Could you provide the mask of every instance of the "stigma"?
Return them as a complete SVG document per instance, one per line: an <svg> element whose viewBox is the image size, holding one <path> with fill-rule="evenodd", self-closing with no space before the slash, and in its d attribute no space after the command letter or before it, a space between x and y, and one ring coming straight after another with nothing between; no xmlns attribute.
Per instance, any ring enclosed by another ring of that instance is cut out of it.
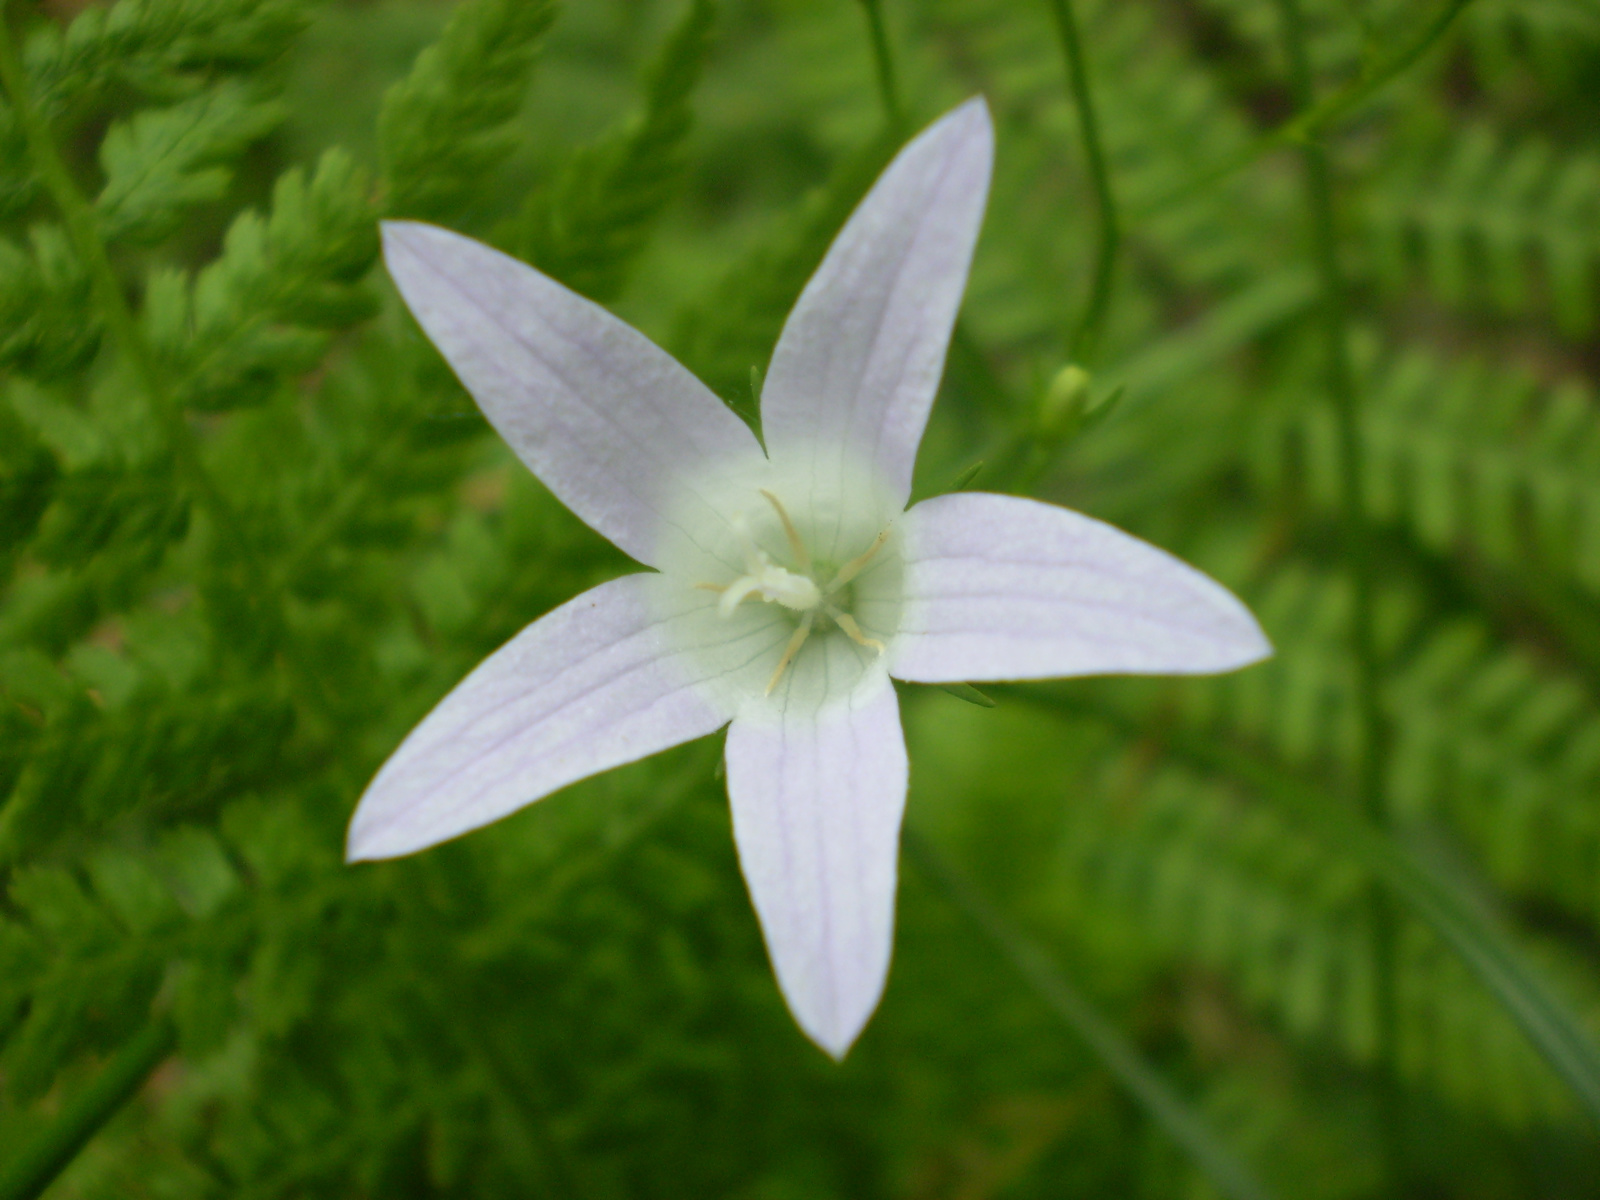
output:
<svg viewBox="0 0 1600 1200"><path fill-rule="evenodd" d="M800 613L813 611L823 604L822 591L810 576L796 573L774 564L761 553L761 560L746 563L747 572L722 589L718 607L719 615L728 618L741 602L752 595Z"/></svg>

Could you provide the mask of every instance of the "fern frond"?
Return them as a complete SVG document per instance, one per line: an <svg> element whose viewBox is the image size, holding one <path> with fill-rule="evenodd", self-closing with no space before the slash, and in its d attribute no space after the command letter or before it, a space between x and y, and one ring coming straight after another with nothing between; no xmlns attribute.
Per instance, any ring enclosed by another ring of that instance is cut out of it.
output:
<svg viewBox="0 0 1600 1200"><path fill-rule="evenodd" d="M1424 351L1412 349L1380 359L1368 374L1361 430L1369 463L1368 507L1375 518L1403 528L1425 547L1447 555L1465 551L1511 569L1535 566L1592 592L1600 590L1600 424L1592 391L1576 379L1549 389L1520 373L1469 360L1448 365ZM1323 511L1333 511L1338 493L1336 432L1331 411L1320 404L1285 405L1263 425L1264 451L1256 460L1263 479L1290 482Z"/></svg>
<svg viewBox="0 0 1600 1200"><path fill-rule="evenodd" d="M1588 0L1479 0L1466 10L1464 21L1475 66L1485 79L1495 84L1529 68L1551 83L1566 84L1576 83L1583 69L1600 55L1600 9Z"/></svg>
<svg viewBox="0 0 1600 1200"><path fill-rule="evenodd" d="M87 855L80 874L60 866L24 868L10 877L8 914L0 917L0 1029L12 1019L0 1056L15 1094L25 1097L45 1091L59 1071L90 1046L112 1047L144 1020L156 986L166 986L184 1050L199 1057L216 1050L233 1011L243 929L211 920L240 889L240 878L217 837L201 829L180 824L141 848L100 846Z"/></svg>
<svg viewBox="0 0 1600 1200"><path fill-rule="evenodd" d="M29 1012L0 1052L11 1088L22 1098L33 1098L48 1089L63 1061L84 1045L114 1046L140 1019L160 981L158 964L145 960L132 972L119 952L125 947L126 932L69 871L58 867L35 867L14 873L8 895L28 924L9 923L9 958L24 969L7 990L20 984Z"/></svg>
<svg viewBox="0 0 1600 1200"><path fill-rule="evenodd" d="M1195 727L1230 735L1271 750L1280 762L1321 774L1330 781L1345 782L1359 734L1354 710L1352 668L1340 652L1350 618L1350 593L1346 582L1325 573L1306 570L1293 563L1280 566L1252 591L1252 606L1275 645L1274 657L1250 671L1215 681L1215 685L1180 690L1184 718Z"/></svg>
<svg viewBox="0 0 1600 1200"><path fill-rule="evenodd" d="M26 63L36 103L51 120L73 119L100 102L115 85L125 84L157 100L177 100L213 81L214 73L262 65L280 57L309 19L304 0L120 0L110 6L92 5L83 9L64 32L51 23L39 26L26 43Z"/></svg>
<svg viewBox="0 0 1600 1200"><path fill-rule="evenodd" d="M1088 814L1074 828L1078 856L1111 905L1131 914L1162 947L1228 975L1246 999L1300 1039L1331 1046L1354 1061L1371 1063L1376 1042L1371 1020L1372 952L1364 874L1334 848L1301 832L1278 814L1182 768L1171 766L1131 777L1108 798L1105 812ZM1407 924L1396 948L1400 1013L1398 1066L1405 1077L1458 1104L1513 1124L1568 1119L1572 1108L1562 1087L1496 1002L1474 983L1460 962L1420 925Z"/></svg>
<svg viewBox="0 0 1600 1200"><path fill-rule="evenodd" d="M225 82L167 109L142 111L129 120L112 125L99 148L105 183L95 205L103 235L108 241L142 243L161 241L177 228L186 208L221 198L232 176L227 164L252 143L269 133L286 115L281 106L256 100L243 85Z"/></svg>
<svg viewBox="0 0 1600 1200"><path fill-rule="evenodd" d="M377 122L385 209L392 215L438 219L452 215L481 191L484 176L502 161L516 143L518 133L507 126L520 107L538 50L557 10L554 0L469 0L456 9L436 43L420 54L409 76L386 94Z"/></svg>
<svg viewBox="0 0 1600 1200"><path fill-rule="evenodd" d="M1417 274L1438 301L1453 308L1486 308L1514 316L1549 310L1569 337L1582 337L1596 327L1596 290L1600 285L1600 154L1560 150L1544 139L1527 135L1511 139L1483 123L1456 130L1428 151L1401 141L1385 170L1363 191L1357 205L1358 218L1373 247L1367 269L1394 292L1402 293Z"/></svg>
<svg viewBox="0 0 1600 1200"><path fill-rule="evenodd" d="M0 220L9 219L25 211L34 200L38 192L38 186L23 134L12 109L4 100L0 98Z"/></svg>
<svg viewBox="0 0 1600 1200"><path fill-rule="evenodd" d="M176 471L171 459L157 458L130 464L99 464L63 474L55 489L53 503L30 552L43 564L62 569L85 565L116 542L123 554L133 556L127 568L134 573L150 570L170 544L180 539L188 529L189 507L186 497L169 485Z"/></svg>
<svg viewBox="0 0 1600 1200"><path fill-rule="evenodd" d="M296 718L274 677L239 667L224 656L203 623L217 617L187 598L176 614L146 605L150 566L146 563L120 597L84 596L91 606L100 601L98 640L79 642L57 663L32 650L9 653L3 694L31 717L25 761L0 809L0 868L49 852L69 830L98 831L137 812L148 818L208 813L229 797L284 774ZM92 589L97 560L86 570L43 577L73 581L81 575ZM102 612L107 608L126 614L107 621ZM253 729L253 738L240 742L239 729Z"/></svg>
<svg viewBox="0 0 1600 1200"><path fill-rule="evenodd" d="M1403 812L1441 817L1467 841L1489 876L1512 896L1565 912L1587 924L1600 918L1600 823L1589 804L1573 800L1600 794L1600 707L1579 679L1543 661L1523 648L1503 644L1480 622L1462 619L1431 632L1390 687L1386 702L1394 717L1396 734L1391 779L1393 802Z"/></svg>
<svg viewBox="0 0 1600 1200"><path fill-rule="evenodd" d="M220 258L202 270L191 285L181 273L163 272L151 276L143 321L153 349L175 374L174 392L182 405L204 408L260 401L283 376L310 368L326 346L326 330L346 326L372 313L375 301L358 283L378 253L376 228L365 175L342 151L328 151L309 180L298 167L284 174L275 185L271 215L244 212L229 229Z"/></svg>
<svg viewBox="0 0 1600 1200"><path fill-rule="evenodd" d="M1416 589L1392 586L1379 594L1381 647L1391 678L1382 697L1392 748L1386 791L1398 819L1440 822L1464 840L1489 876L1510 895L1564 911L1583 923L1600 920L1600 822L1572 797L1600 794L1600 704L1579 677L1495 636L1481 618L1461 616L1447 623L1426 621L1427 602ZM1209 735L1240 740L1303 772L1345 786L1357 742L1351 669L1344 650L1351 598L1345 581L1291 564L1280 567L1254 592L1254 607L1279 649L1273 659L1247 673L1180 690L1185 723Z"/></svg>
<svg viewBox="0 0 1600 1200"><path fill-rule="evenodd" d="M1356 69L1364 53L1370 53L1380 23L1411 15L1413 7L1393 0L1371 0L1354 6L1337 0L1308 0L1300 5L1308 57L1319 76L1338 78ZM1272 0L1204 0L1203 8L1211 10L1210 20L1222 22L1232 43L1230 58L1237 59L1244 53L1258 61L1239 84L1258 87L1283 78L1289 69L1283 55L1283 10Z"/></svg>
<svg viewBox="0 0 1600 1200"><path fill-rule="evenodd" d="M13 412L8 403L0 402L0 574L9 574L13 556L31 539L50 500L60 468L53 454ZM0 770L0 795L4 792L3 770Z"/></svg>
<svg viewBox="0 0 1600 1200"><path fill-rule="evenodd" d="M578 150L547 187L534 193L501 239L509 249L575 290L597 301L610 301L621 291L629 268L643 248L655 220L671 196L683 169L682 151L692 120L690 101L705 61L716 16L713 0L694 0L646 74L644 111L595 142Z"/></svg>
<svg viewBox="0 0 1600 1200"><path fill-rule="evenodd" d="M82 366L99 346L101 326L91 299L92 284L63 230L53 225L37 225L29 231L29 245L26 250L0 238L0 366L48 381Z"/></svg>

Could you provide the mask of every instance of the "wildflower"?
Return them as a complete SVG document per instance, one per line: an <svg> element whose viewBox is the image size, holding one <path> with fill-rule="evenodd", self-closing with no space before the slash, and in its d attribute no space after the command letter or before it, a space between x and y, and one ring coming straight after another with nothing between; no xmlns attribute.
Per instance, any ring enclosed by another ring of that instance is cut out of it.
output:
<svg viewBox="0 0 1600 1200"><path fill-rule="evenodd" d="M475 669L407 738L370 784L351 823L350 860L403 856L488 823L581 778L728 726L725 769L740 860L783 994L802 1029L830 1055L843 1056L878 1003L890 959L899 836L908 765L892 678L927 683L1126 673L1202 673L1233 669L1270 653L1254 618L1223 587L1152 546L1078 513L1023 498L966 492L936 496L907 510L913 462L938 381L985 205L993 135L982 99L950 112L901 151L840 233L782 329L760 397L764 449L734 412L643 335L529 267L465 237L421 223L385 223L384 259L407 304L501 435L550 490L593 528L652 570L603 583L536 621Z"/></svg>

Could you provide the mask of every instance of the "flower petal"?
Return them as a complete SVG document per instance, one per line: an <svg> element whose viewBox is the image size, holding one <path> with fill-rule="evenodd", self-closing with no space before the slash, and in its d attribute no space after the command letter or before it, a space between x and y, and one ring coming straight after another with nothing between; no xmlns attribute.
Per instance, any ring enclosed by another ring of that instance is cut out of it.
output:
<svg viewBox="0 0 1600 1200"><path fill-rule="evenodd" d="M797 704L763 717L741 714L730 727L726 749L727 778L740 861L782 991L795 1018L807 1035L836 1059L844 1056L878 1003L886 978L892 942L899 834L907 786L907 760L894 690L885 678L883 685L819 716L811 706Z"/></svg>
<svg viewBox="0 0 1600 1200"><path fill-rule="evenodd" d="M693 489L702 465L762 459L750 429L688 371L639 332L529 266L469 238L420 222L386 221L382 228L386 264L408 306L497 430L532 471L577 515L637 560L655 566L666 525L697 516L681 493Z"/></svg>
<svg viewBox="0 0 1600 1200"><path fill-rule="evenodd" d="M441 842L496 820L576 780L712 732L728 721L731 712L706 680L715 667L687 657L675 649L674 623L655 595L661 576L641 573L602 584L539 619L484 661L417 726L377 774L360 801L349 831L347 856L350 861L395 857Z"/></svg>
<svg viewBox="0 0 1600 1200"><path fill-rule="evenodd" d="M902 520L906 563L900 628L889 650L891 676L911 681L940 682L1042 678L1102 674L1212 673L1235 669L1270 655L1271 648L1251 613L1224 587L1167 553L1102 522L1059 507L1012 496L953 492L915 505Z"/></svg>
<svg viewBox="0 0 1600 1200"><path fill-rule="evenodd" d="M790 455L811 456L820 487L829 485L838 468L827 460L834 447L856 447L896 493L901 507L909 495L914 458L941 375L947 345L961 299L986 200L993 153L993 130L983 98L975 98L943 117L902 150L844 226L786 322L769 367L761 402L763 436L774 460Z"/></svg>

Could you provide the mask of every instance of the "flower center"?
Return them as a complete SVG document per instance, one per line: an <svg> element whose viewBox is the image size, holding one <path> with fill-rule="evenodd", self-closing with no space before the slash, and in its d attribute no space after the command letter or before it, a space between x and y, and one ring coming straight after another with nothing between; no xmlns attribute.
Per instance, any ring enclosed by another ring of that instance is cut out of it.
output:
<svg viewBox="0 0 1600 1200"><path fill-rule="evenodd" d="M773 492L761 488L761 493L772 506L782 524L794 569L775 564L768 553L755 543L742 516L733 523L744 556L745 573L726 585L700 583L695 586L719 593L718 612L725 619L731 617L740 604L750 598L779 605L800 614L800 620L765 690L770 695L818 622L830 621L855 642L883 654L884 643L866 635L845 606L851 582L872 562L889 536L889 528L883 529L865 551L834 571L817 564L782 503Z"/></svg>

